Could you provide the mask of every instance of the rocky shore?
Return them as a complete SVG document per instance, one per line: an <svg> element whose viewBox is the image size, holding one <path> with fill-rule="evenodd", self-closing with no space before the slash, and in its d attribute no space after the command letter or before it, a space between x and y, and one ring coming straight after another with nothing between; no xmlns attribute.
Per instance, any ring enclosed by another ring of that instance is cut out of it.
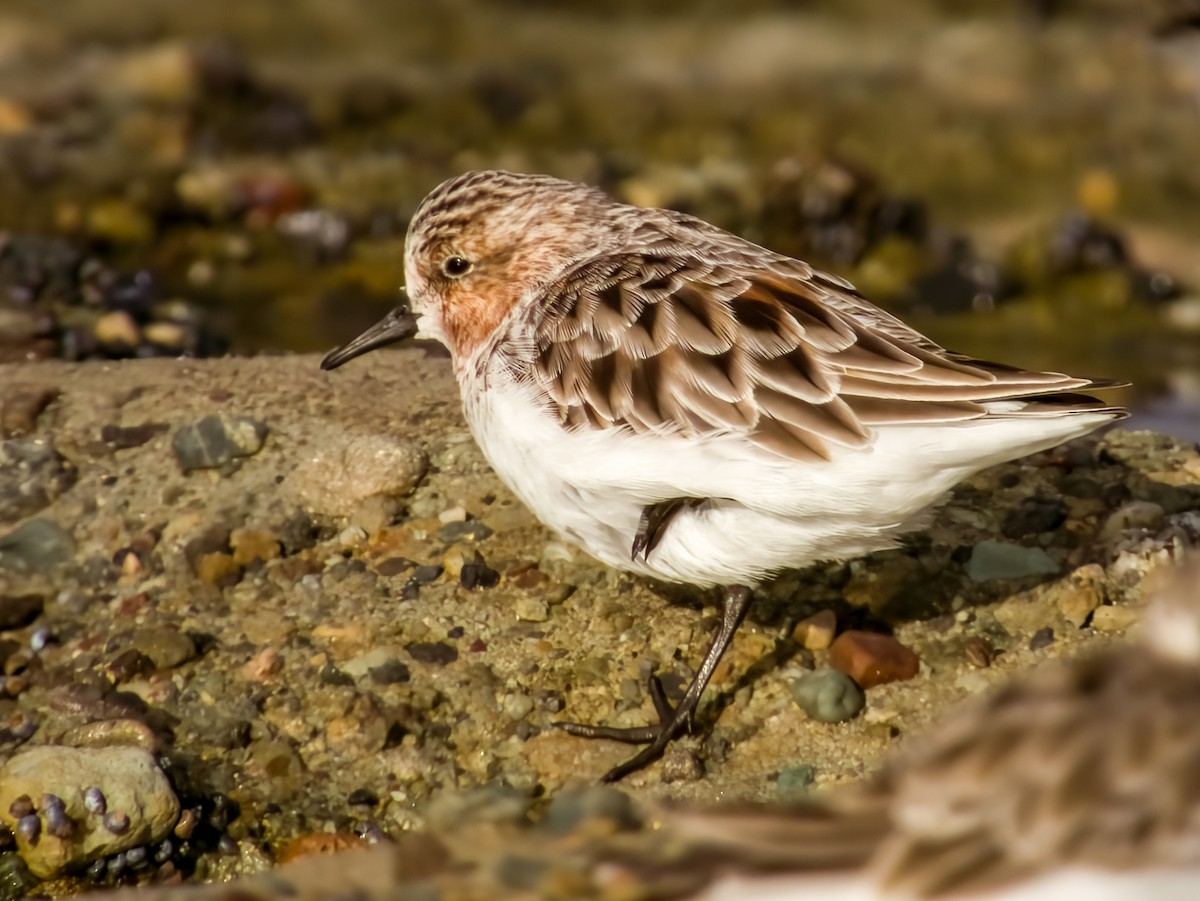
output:
<svg viewBox="0 0 1200 901"><path fill-rule="evenodd" d="M503 827L543 850L639 827L637 800L784 800L862 777L899 743L960 700L1039 662L1124 639L1160 569L1200 540L1200 453L1189 443L1120 429L987 472L965 484L905 548L784 576L762 594L706 696L699 734L679 742L662 762L624 781L620 793L581 791L628 752L622 745L577 740L550 727L558 718L640 725L651 713L645 678L661 671L670 693L685 684L709 637L716 598L615 574L548 534L498 482L465 429L447 360L431 349L409 347L329 375L309 356L6 365L0 407L0 760L0 896L75 893L93 885L210 880L258 872L307 854L405 838L386 860L451 829ZM555 868L532 864L511 877L547 896L573 896L540 881Z"/></svg>

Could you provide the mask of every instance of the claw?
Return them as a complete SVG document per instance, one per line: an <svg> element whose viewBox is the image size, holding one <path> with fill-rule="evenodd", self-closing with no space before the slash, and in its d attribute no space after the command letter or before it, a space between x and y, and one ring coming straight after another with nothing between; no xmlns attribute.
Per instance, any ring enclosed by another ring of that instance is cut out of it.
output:
<svg viewBox="0 0 1200 901"><path fill-rule="evenodd" d="M708 501L708 498L676 498L645 506L640 515L638 527L632 542L630 560L636 560L640 554L644 560L648 560L650 552L658 545L675 515L684 510L695 508Z"/></svg>

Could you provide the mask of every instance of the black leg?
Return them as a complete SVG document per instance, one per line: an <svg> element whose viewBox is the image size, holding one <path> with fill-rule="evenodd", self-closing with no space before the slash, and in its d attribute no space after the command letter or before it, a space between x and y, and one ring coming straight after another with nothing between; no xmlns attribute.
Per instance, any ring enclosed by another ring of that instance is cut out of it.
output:
<svg viewBox="0 0 1200 901"><path fill-rule="evenodd" d="M558 721L553 724L574 735L586 738L604 738L621 742L647 745L639 753L611 770L602 778L602 782L614 782L639 769L661 756L670 741L686 729L691 729L695 709L704 690L750 606L751 590L744 586L731 586L724 590L722 598L723 606L721 624L700 665L678 707L671 706L656 675L651 677L649 689L659 720L657 724L645 727L617 728Z"/></svg>

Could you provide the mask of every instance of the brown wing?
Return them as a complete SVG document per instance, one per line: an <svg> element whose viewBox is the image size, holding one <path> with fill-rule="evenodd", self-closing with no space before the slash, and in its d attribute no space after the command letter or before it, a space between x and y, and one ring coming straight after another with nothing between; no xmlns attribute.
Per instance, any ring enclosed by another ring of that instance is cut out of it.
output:
<svg viewBox="0 0 1200 901"><path fill-rule="evenodd" d="M536 353L530 373L566 426L595 428L626 427L636 432L679 433L691 436L727 431L743 433L764 448L799 461L829 459L831 446L862 447L870 443L873 428L884 424L958 421L987 416L983 401L1058 393L1094 384L1057 373L1030 373L953 355L859 297L843 281L818 273L799 261L765 255L760 260L745 250L708 260L670 247L592 259L548 287L531 326Z"/></svg>

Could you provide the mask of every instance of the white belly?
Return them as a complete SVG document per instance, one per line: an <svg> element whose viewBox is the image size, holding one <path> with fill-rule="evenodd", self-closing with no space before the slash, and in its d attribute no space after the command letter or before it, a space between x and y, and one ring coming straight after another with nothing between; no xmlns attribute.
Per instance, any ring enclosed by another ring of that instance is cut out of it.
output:
<svg viewBox="0 0 1200 901"><path fill-rule="evenodd" d="M503 480L543 523L608 565L668 580L702 585L757 584L781 569L804 566L822 559L846 559L888 546L912 526L915 517L967 475L998 462L1052 446L1096 426L1083 415L1069 419L984 419L962 424L881 428L873 445L818 464L799 463L767 453L734 434L696 440L674 435L637 435L620 430L567 431L537 407L523 388L507 384L482 391L464 390L464 410L477 442ZM648 560L630 560L631 547L644 506L680 497L713 499L712 503L675 514Z"/></svg>

